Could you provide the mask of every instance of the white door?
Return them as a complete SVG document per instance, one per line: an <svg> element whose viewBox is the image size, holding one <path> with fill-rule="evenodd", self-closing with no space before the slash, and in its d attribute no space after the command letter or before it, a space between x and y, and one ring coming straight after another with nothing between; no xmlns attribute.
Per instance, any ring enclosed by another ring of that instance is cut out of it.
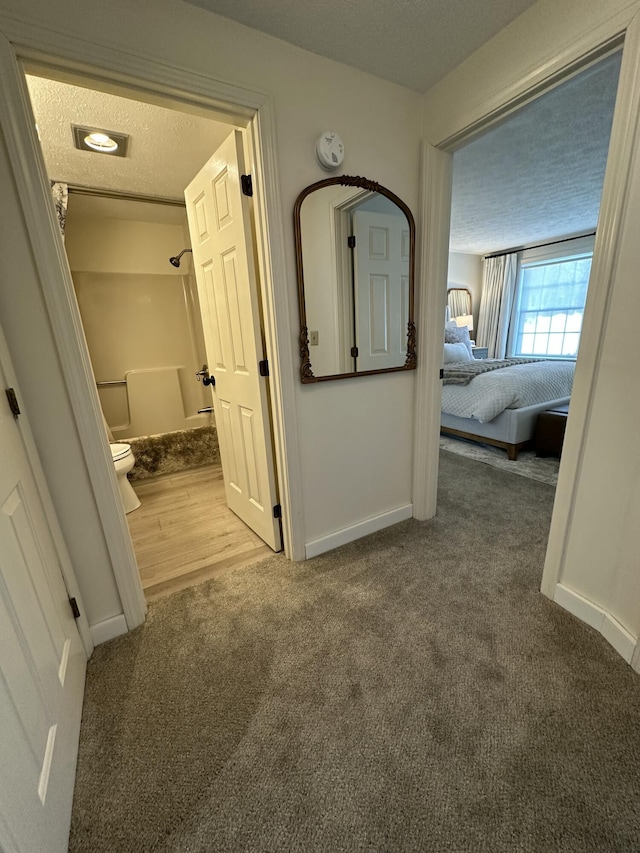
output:
<svg viewBox="0 0 640 853"><path fill-rule="evenodd" d="M5 853L62 853L67 850L86 663L85 653L73 618L56 551L22 435L5 395L6 381L1 366L3 360L9 372L3 338L0 331L0 849ZM27 429L22 412L22 429Z"/></svg>
<svg viewBox="0 0 640 853"><path fill-rule="evenodd" d="M248 202L241 188L244 161L241 132L233 131L186 189L185 196L195 271L201 308L209 370L215 381L213 392L214 408L228 506L274 550L282 549L280 523L274 516L274 507L278 503L268 404L267 379L259 374L259 363L263 358L259 304Z"/></svg>
<svg viewBox="0 0 640 853"><path fill-rule="evenodd" d="M361 211L353 213L353 232L356 238L354 257L357 363L358 371L379 369L402 366L406 358L408 317L409 313L409 264L410 238L409 227L405 216Z"/></svg>

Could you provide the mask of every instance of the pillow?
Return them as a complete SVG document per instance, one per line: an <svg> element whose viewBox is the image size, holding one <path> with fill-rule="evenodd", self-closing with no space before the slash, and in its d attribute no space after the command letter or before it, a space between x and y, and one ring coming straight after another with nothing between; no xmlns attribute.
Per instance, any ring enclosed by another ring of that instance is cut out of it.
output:
<svg viewBox="0 0 640 853"><path fill-rule="evenodd" d="M472 350L470 340L469 330L467 326L458 327L455 321L450 321L445 324L445 343L453 344L454 343L463 343L466 347L471 358L472 356Z"/></svg>
<svg viewBox="0 0 640 853"><path fill-rule="evenodd" d="M472 357L464 343L444 343L444 363L463 362L467 362L473 360Z"/></svg>

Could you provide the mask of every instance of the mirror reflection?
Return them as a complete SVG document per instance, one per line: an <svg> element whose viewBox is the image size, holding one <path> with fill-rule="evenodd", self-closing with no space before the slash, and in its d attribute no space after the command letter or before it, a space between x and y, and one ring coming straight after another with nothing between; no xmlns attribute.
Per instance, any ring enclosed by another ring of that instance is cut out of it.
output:
<svg viewBox="0 0 640 853"><path fill-rule="evenodd" d="M343 176L321 181L304 190L296 202L295 223L301 322L301 380L307 382L416 367L413 317L413 280L415 229L410 211L393 193L368 179Z"/></svg>
<svg viewBox="0 0 640 853"><path fill-rule="evenodd" d="M472 314L472 302L470 290L463 287L449 287L447 293L447 303L449 310L449 314L452 319L458 317L467 316Z"/></svg>

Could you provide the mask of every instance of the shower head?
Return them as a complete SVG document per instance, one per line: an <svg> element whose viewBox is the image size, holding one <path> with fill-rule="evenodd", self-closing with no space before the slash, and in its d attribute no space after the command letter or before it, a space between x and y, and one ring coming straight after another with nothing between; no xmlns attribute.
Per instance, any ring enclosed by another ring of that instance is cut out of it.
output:
<svg viewBox="0 0 640 853"><path fill-rule="evenodd" d="M189 252L193 250L188 248L183 250L176 256L169 258L169 261L174 267L179 268L180 266L180 259L184 253Z"/></svg>

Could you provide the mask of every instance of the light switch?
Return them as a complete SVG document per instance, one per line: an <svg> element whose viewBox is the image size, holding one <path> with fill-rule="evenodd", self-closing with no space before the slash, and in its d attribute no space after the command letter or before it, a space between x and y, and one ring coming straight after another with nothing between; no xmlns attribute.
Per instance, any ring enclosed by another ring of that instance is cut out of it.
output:
<svg viewBox="0 0 640 853"><path fill-rule="evenodd" d="M318 337L319 339L318 331L310 331L309 334L309 342L310 346L317 346L319 342Z"/></svg>

